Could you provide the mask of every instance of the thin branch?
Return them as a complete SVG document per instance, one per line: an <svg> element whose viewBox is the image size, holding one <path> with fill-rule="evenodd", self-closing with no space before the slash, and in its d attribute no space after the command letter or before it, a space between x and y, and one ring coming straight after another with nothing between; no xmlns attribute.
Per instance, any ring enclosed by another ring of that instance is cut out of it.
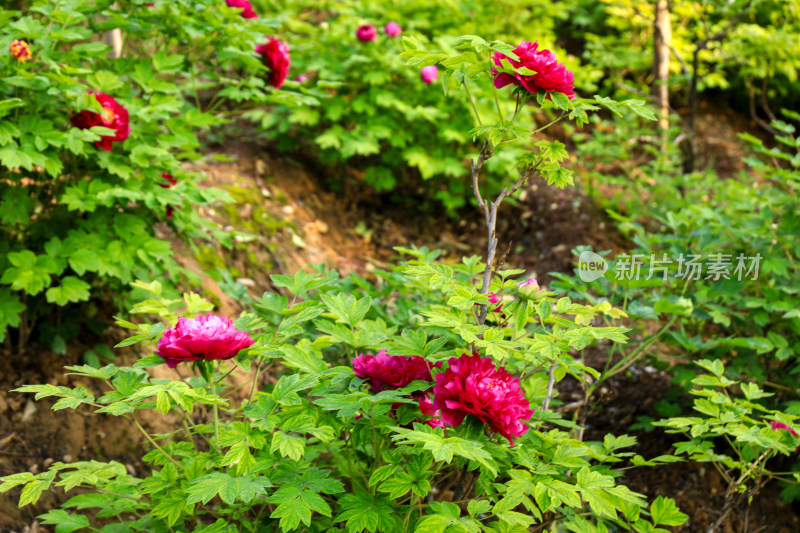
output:
<svg viewBox="0 0 800 533"><path fill-rule="evenodd" d="M554 385L554 378L555 362L552 362L548 373L548 381L547 392L545 400L542 406L542 411L547 411L549 407L552 396Z"/></svg>

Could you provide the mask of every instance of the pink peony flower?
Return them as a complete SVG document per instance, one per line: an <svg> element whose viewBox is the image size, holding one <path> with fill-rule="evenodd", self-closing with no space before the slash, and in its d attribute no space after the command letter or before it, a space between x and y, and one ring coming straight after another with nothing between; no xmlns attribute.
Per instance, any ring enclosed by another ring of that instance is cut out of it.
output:
<svg viewBox="0 0 800 533"><path fill-rule="evenodd" d="M258 15L254 11L252 7L251 2L247 0L226 0L227 6L233 8L241 8L242 10L240 14L243 18L247 19L254 18L258 18Z"/></svg>
<svg viewBox="0 0 800 533"><path fill-rule="evenodd" d="M295 78L296 81L300 83L304 83L308 81L309 79L309 77L305 74L301 74Z"/></svg>
<svg viewBox="0 0 800 533"><path fill-rule="evenodd" d="M400 388L405 386L416 380L432 382L431 368L441 368L441 363L432 364L422 357L416 356L392 356L387 354L386 350L381 350L375 356L361 354L352 361L354 372L360 378L369 380L373 391L378 392Z"/></svg>
<svg viewBox="0 0 800 533"><path fill-rule="evenodd" d="M514 68L525 67L536 73L529 75L500 73L493 65L494 84L499 90L509 84L521 85L531 93L537 93L540 89L549 92L561 92L571 99L575 97L574 84L574 74L565 68L563 64L557 61L555 55L549 50L537 50L538 42L531 43L524 41L512 51L518 56L520 61L512 60L500 52L495 52L492 59L496 66L502 66L501 60L505 58Z"/></svg>
<svg viewBox="0 0 800 533"><path fill-rule="evenodd" d="M468 414L476 417L506 438L513 446L513 438L523 435L530 428L522 421L531 419L533 412L520 386L519 378L515 378L502 367L497 369L491 358L485 358L476 353L472 356L464 355L449 360L449 368L444 372L436 374L434 391L433 408L441 411L441 419L445 425L456 426L460 425Z"/></svg>
<svg viewBox="0 0 800 533"><path fill-rule="evenodd" d="M530 285L538 289L539 287L537 280L534 278L529 278L519 283L519 288L525 287Z"/></svg>
<svg viewBox="0 0 800 533"><path fill-rule="evenodd" d="M398 36L403 32L400 26L397 22L391 21L385 25L384 30L388 37L393 38Z"/></svg>
<svg viewBox="0 0 800 533"><path fill-rule="evenodd" d="M82 129L88 129L95 126L100 126L115 130L115 134L110 136L102 136L100 141L95 142L96 147L110 152L113 142L123 141L128 138L130 132L129 117L128 111L124 108L112 97L104 93L94 93L90 90L87 94L93 94L104 110L100 113L88 110L84 110L72 116L71 123L76 127Z"/></svg>
<svg viewBox="0 0 800 533"><path fill-rule="evenodd" d="M798 433L789 426L783 423L776 421L770 421L770 425L773 430L784 429L782 430L787 430L794 436L798 436Z"/></svg>
<svg viewBox="0 0 800 533"><path fill-rule="evenodd" d="M444 427L444 423L441 418L441 412L433 408L433 403L426 394L424 396L420 398L419 407L423 415L433 416L432 418L424 422L425 423L432 427Z"/></svg>
<svg viewBox="0 0 800 533"><path fill-rule="evenodd" d="M232 320L211 314L191 319L180 317L175 328L167 330L158 342L157 354L165 359L168 366L173 369L178 363L185 361L227 359L233 358L242 349L250 346L255 342L250 339L249 334L235 328Z"/></svg>
<svg viewBox="0 0 800 533"><path fill-rule="evenodd" d="M271 70L269 85L279 89L282 86L288 74L290 62L289 46L276 38L267 36L268 43L256 46L255 52L262 55L264 63Z"/></svg>
<svg viewBox="0 0 800 533"><path fill-rule="evenodd" d="M424 67L420 70L420 76L423 82L427 84L430 84L438 78L438 69L436 65L432 65Z"/></svg>
<svg viewBox="0 0 800 533"><path fill-rule="evenodd" d="M22 40L13 40L10 45L9 48L11 55L15 58L20 62L27 62L32 58L32 54L30 46L26 41Z"/></svg>
<svg viewBox="0 0 800 533"><path fill-rule="evenodd" d="M371 42L376 40L377 36L377 29L372 25L362 25L357 29L356 35L359 41L366 42Z"/></svg>

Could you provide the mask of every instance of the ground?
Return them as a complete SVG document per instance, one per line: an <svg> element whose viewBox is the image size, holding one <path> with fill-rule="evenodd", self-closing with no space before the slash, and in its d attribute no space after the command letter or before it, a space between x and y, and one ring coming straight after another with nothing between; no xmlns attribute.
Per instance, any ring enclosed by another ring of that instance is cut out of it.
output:
<svg viewBox="0 0 800 533"><path fill-rule="evenodd" d="M223 264L234 270L234 279L254 296L272 288L268 274L291 273L310 264L324 264L346 273L353 271L365 276L398 256L392 246L415 244L444 250L452 261L464 255L483 254L486 238L480 213L466 210L460 219L410 217L405 210L376 210L326 191L324 172L307 170L301 163L270 154L257 147L241 148L235 162L218 162L210 156L197 164L211 185L227 189L241 204L207 210L202 214L241 234L232 250L173 240L178 260L191 270L211 272ZM63 373L63 366L78 363L82 353L98 339L72 344L64 357L34 345L26 354L7 352L0 358L0 477L22 471L40 472L53 462L91 459L120 461L134 474L143 474L143 466L137 460L141 436L122 419L68 410L52 413L49 400L34 402L30 396L8 391L24 384L90 385ZM626 248L609 221L579 189L556 190L533 182L515 205L502 205L498 227L499 253L509 250L504 262L508 268L523 268L546 284L549 272L571 272L574 259L570 250L579 245L590 245L597 250ZM598 411L589 417L586 438L601 440L605 433L637 435L639 441L634 451L647 457L670 453L671 438L659 431L629 430L639 416L658 417L653 406L669 389L669 377L652 369L636 366L610 383ZM683 533L703 532L718 518L725 488L719 475L711 468L683 463L652 469L631 469L621 482L651 498L660 494L672 497L691 518L687 525L672 530ZM737 509L720 531L727 533L789 533L800 531L800 520L791 506L781 503L774 485L759 493L749 508ZM37 506L16 509L17 490L0 497L0 532L50 531L34 518L65 498L60 492L47 493ZM742 151L725 131L706 136L708 146L717 150L719 165L737 165ZM235 315L241 307L213 278L205 277L202 290L224 314ZM167 431L170 423L156 416L141 421L152 431ZM566 381L559 385L562 402L569 404L577 390ZM123 338L123 331L111 327L101 340L112 345ZM119 354L122 362L133 360L140 355L130 349ZM603 350L598 350L593 365L603 365ZM163 224L157 230L170 239L171 229ZM706 131L714 131L713 121L701 122ZM163 377L178 377L165 368Z"/></svg>

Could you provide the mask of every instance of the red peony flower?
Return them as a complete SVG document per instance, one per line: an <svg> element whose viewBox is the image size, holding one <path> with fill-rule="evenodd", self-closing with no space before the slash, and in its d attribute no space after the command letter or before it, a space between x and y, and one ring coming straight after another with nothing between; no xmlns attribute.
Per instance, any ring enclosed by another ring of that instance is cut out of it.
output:
<svg viewBox="0 0 800 533"><path fill-rule="evenodd" d="M537 93L540 89L547 92L561 92L571 99L575 97L574 84L574 74L565 68L563 64L557 61L555 55L549 50L537 50L538 42L531 43L523 40L521 44L514 49L513 53L519 57L520 61L512 60L500 52L495 52L492 59L496 66L502 66L501 60L505 58L516 68L525 67L535 72L535 74L529 75L516 74L514 75L498 72L493 65L494 86L499 89L509 84L521 85L531 93Z"/></svg>
<svg viewBox="0 0 800 533"><path fill-rule="evenodd" d="M424 422L425 423L432 427L445 427L441 417L441 411L434 409L433 403L426 394L419 400L419 408L424 415L432 416L432 418Z"/></svg>
<svg viewBox="0 0 800 533"><path fill-rule="evenodd" d="M159 341L156 354L165 359L168 366L173 369L178 363L186 361L228 359L232 358L242 349L250 346L255 342L250 339L249 334L235 328L232 320L211 314L189 319L183 317L179 318L176 327L166 331Z"/></svg>
<svg viewBox="0 0 800 533"><path fill-rule="evenodd" d="M15 58L20 62L27 62L32 58L32 54L30 46L26 41L22 40L13 40L10 45L9 48L11 55Z"/></svg>
<svg viewBox="0 0 800 533"><path fill-rule="evenodd" d="M438 78L438 69L436 65L432 65L424 67L420 70L420 76L422 80L425 84L430 84Z"/></svg>
<svg viewBox="0 0 800 533"><path fill-rule="evenodd" d="M357 29L356 35L359 41L366 42L371 42L376 40L377 36L377 30L375 26L371 25L362 25Z"/></svg>
<svg viewBox="0 0 800 533"><path fill-rule="evenodd" d="M400 26L397 22L391 21L385 25L384 30L388 37L393 38L398 36L403 32Z"/></svg>
<svg viewBox="0 0 800 533"><path fill-rule="evenodd" d="M485 358L476 353L472 356L464 355L449 360L449 368L444 372L436 374L434 391L433 408L441 411L441 418L444 424L452 426L459 426L467 414L474 416L508 439L513 446L513 438L523 435L530 428L522 421L531 419L533 412L520 386L519 378L515 378L502 367L497 369L491 358Z"/></svg>
<svg viewBox="0 0 800 533"><path fill-rule="evenodd" d="M268 43L256 46L255 52L262 55L265 64L271 71L269 85L279 89L282 86L288 74L290 63L289 46L274 37L267 36Z"/></svg>
<svg viewBox="0 0 800 533"><path fill-rule="evenodd" d="M783 423L776 421L770 421L770 425L773 430L776 430L781 429L790 431L790 433L794 436L798 436L798 433L789 426Z"/></svg>
<svg viewBox="0 0 800 533"><path fill-rule="evenodd" d="M128 138L130 131L128 111L124 108L112 97L104 93L94 93L90 90L88 94L94 94L96 99L101 105L104 110L100 113L88 110L84 110L72 116L71 123L76 127L82 129L88 129L95 126L100 126L115 130L115 134L110 136L102 136L100 141L95 142L96 148L101 148L107 151L111 150L113 142L118 142L123 141Z"/></svg>
<svg viewBox="0 0 800 533"><path fill-rule="evenodd" d="M400 388L405 386L416 380L432 382L431 368L441 368L441 363L432 364L422 357L416 356L392 356L387 354L386 350L381 350L375 356L361 354L352 361L354 372L360 378L369 380L373 391L378 392Z"/></svg>
<svg viewBox="0 0 800 533"><path fill-rule="evenodd" d="M240 15L246 19L254 18L258 18L258 16L254 11L252 7L251 2L247 0L226 0L227 6L233 8L242 8Z"/></svg>
<svg viewBox="0 0 800 533"><path fill-rule="evenodd" d="M174 176L165 172L162 172L161 177L167 181L160 184L159 183L160 187L169 189L176 185L178 181ZM173 205L166 205L166 217L168 220L171 219L174 211Z"/></svg>

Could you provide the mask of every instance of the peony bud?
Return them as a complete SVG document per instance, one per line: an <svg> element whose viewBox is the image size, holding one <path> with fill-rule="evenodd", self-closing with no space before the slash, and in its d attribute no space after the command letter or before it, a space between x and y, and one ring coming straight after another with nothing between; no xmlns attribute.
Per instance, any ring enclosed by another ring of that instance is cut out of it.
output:
<svg viewBox="0 0 800 533"><path fill-rule="evenodd" d="M519 283L518 289L522 295L529 296L533 296L537 295L540 290L540 286L535 278L532 277Z"/></svg>
<svg viewBox="0 0 800 533"><path fill-rule="evenodd" d="M420 75L423 82L427 84L430 84L438 78L438 69L436 65L432 65L424 67L420 70Z"/></svg>
<svg viewBox="0 0 800 533"><path fill-rule="evenodd" d="M377 29L372 25L362 25L357 29L356 35L359 41L366 42L371 42L376 40L377 36Z"/></svg>
<svg viewBox="0 0 800 533"><path fill-rule="evenodd" d="M403 32L400 26L397 22L391 21L385 25L384 30L388 37L393 38L398 36Z"/></svg>

